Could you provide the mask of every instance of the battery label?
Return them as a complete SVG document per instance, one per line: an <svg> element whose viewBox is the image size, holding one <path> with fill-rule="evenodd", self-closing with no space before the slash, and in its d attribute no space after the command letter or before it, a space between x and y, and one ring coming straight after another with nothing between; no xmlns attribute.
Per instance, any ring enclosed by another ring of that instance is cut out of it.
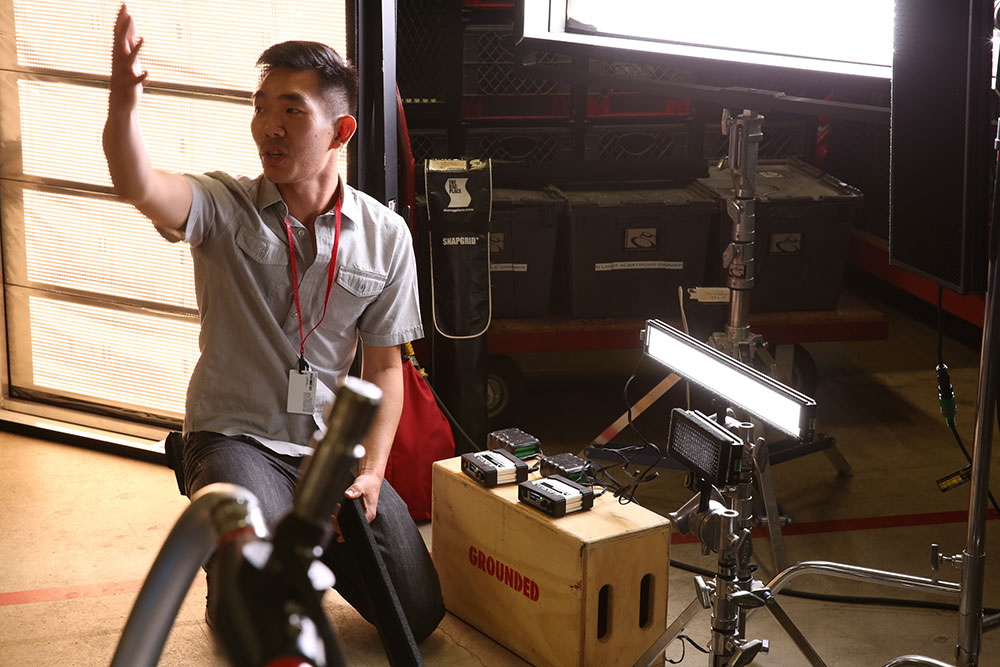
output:
<svg viewBox="0 0 1000 667"><path fill-rule="evenodd" d="M581 496L580 491L558 480L549 478L545 478L538 482L539 486L543 486L554 492L558 493L567 498L573 498Z"/></svg>
<svg viewBox="0 0 1000 667"><path fill-rule="evenodd" d="M475 454L475 457L497 468L506 470L509 469L513 470L516 464L502 456L494 454L491 452L482 452Z"/></svg>

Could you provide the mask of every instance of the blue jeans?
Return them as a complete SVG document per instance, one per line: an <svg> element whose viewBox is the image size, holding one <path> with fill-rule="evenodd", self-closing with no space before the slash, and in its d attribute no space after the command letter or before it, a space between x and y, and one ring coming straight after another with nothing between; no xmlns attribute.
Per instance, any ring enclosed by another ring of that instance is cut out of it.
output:
<svg viewBox="0 0 1000 667"><path fill-rule="evenodd" d="M189 497L206 485L218 482L236 484L250 491L257 497L269 530L273 532L278 523L292 508L293 492L302 458L277 454L247 436L230 436L209 432L195 432L186 435L183 451L183 476L186 493ZM419 642L434 631L445 612L438 576L424 542L403 501L388 482L383 481L376 516L370 526L414 638ZM322 559L333 571L336 579L335 589L366 619L373 623L372 603L357 565L358 557L349 543L332 541L327 546ZM209 599L214 596L212 579L208 577Z"/></svg>

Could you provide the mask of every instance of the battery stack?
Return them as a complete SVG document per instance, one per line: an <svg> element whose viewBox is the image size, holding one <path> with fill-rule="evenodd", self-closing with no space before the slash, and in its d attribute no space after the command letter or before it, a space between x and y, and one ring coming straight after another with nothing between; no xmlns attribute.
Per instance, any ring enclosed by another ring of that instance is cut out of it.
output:
<svg viewBox="0 0 1000 667"><path fill-rule="evenodd" d="M488 488L504 484L518 483L527 480L528 466L521 459L504 449L462 454L461 466L464 473L481 483Z"/></svg>
<svg viewBox="0 0 1000 667"><path fill-rule="evenodd" d="M518 499L522 502L534 507L551 516L559 518L569 513L592 509L594 500L594 495L591 489L559 475L551 475L537 480L531 480L520 483L518 489Z"/></svg>
<svg viewBox="0 0 1000 667"><path fill-rule="evenodd" d="M521 459L529 458L540 453L540 442L538 438L515 427L490 432L487 437L487 449L504 449Z"/></svg>

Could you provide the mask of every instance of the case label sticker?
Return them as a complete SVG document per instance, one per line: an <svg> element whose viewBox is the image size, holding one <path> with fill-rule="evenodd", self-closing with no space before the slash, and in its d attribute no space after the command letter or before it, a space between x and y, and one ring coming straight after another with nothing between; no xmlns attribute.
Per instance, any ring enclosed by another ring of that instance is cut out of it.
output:
<svg viewBox="0 0 1000 667"><path fill-rule="evenodd" d="M772 233L770 237L770 254L797 255L801 253L802 233Z"/></svg>
<svg viewBox="0 0 1000 667"><path fill-rule="evenodd" d="M528 268L527 263L490 263L490 272L515 272L520 273L527 272Z"/></svg>
<svg viewBox="0 0 1000 667"><path fill-rule="evenodd" d="M594 268L595 271L641 270L683 270L684 266L684 261L658 261L651 260L647 261L626 261L595 263Z"/></svg>
<svg viewBox="0 0 1000 667"><path fill-rule="evenodd" d="M657 245L657 228L625 228L624 250L647 250L656 249Z"/></svg>

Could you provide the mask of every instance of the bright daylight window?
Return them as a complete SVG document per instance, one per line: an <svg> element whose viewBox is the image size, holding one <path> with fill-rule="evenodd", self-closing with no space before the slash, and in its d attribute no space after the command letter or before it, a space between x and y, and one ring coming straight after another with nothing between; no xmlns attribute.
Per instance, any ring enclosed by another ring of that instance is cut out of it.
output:
<svg viewBox="0 0 1000 667"><path fill-rule="evenodd" d="M187 382L198 355L198 326L189 247L163 241L144 217L114 198L100 139L107 112L107 88L113 27L121 0L9 0L0 16L0 34L15 36L16 49L0 49L0 214L2 218L3 304L7 338L3 409L45 416L55 406L79 407L109 415L171 425L182 417ZM140 124L154 167L191 174L215 169L254 177L261 168L249 131L249 96L256 84L255 58L270 44L294 38L326 42L345 55L346 27L344 4L322 0L130 0L128 6L145 41L141 61L150 74L140 108Z"/></svg>

